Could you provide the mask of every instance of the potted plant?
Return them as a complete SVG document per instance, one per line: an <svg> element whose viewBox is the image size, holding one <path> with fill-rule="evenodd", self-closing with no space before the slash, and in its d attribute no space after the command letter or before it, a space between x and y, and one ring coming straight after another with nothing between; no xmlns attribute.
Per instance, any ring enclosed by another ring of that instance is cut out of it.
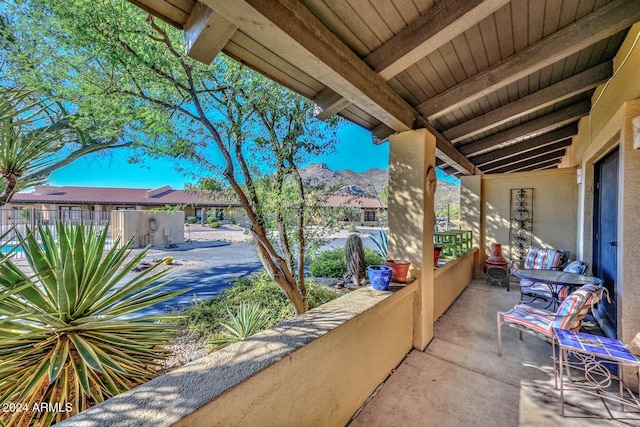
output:
<svg viewBox="0 0 640 427"><path fill-rule="evenodd" d="M385 259L385 265L392 268L392 281L400 283L406 283L409 269L411 264L408 260L394 259L388 259L388 240L387 233L382 230L380 230L378 238L371 236L373 242L376 248L376 252Z"/></svg>
<svg viewBox="0 0 640 427"><path fill-rule="evenodd" d="M374 289L379 290L387 290L391 281L392 275L392 268L387 266L379 265L375 266L368 266L368 275L369 281Z"/></svg>
<svg viewBox="0 0 640 427"><path fill-rule="evenodd" d="M434 266L435 268L438 264L438 262L442 249L442 245L440 244L434 244Z"/></svg>

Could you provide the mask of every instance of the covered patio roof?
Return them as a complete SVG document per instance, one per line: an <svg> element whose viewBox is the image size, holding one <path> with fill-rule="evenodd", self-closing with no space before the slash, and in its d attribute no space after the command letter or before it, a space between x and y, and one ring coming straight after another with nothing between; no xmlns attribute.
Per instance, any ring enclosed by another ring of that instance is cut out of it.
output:
<svg viewBox="0 0 640 427"><path fill-rule="evenodd" d="M185 31L188 55L208 64L221 51L316 102L316 114L321 120L336 113L371 131L374 142L384 141L391 133L424 127L436 136L438 165L449 174L499 173L557 168L577 131L577 121L589 113L595 88L611 78L614 58L630 26L640 19L640 2L633 0L563 0L544 2L536 0L239 0L129 0L155 16Z"/></svg>

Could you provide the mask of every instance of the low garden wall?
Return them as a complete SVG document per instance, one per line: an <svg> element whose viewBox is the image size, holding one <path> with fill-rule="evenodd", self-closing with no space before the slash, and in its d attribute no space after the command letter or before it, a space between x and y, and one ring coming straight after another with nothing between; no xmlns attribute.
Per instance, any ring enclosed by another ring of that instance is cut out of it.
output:
<svg viewBox="0 0 640 427"><path fill-rule="evenodd" d="M415 281L404 287L391 287L389 293L366 288L357 290L297 317L182 367L81 413L60 424L64 426L144 425L163 426L243 426L264 424L266 419L270 425L290 425L294 419L296 425L344 425L390 372L412 348L414 301L419 282Z"/></svg>
<svg viewBox="0 0 640 427"><path fill-rule="evenodd" d="M434 273L434 322L442 316L464 289L474 276L474 270L479 251L474 247L472 250L436 269Z"/></svg>
<svg viewBox="0 0 640 427"><path fill-rule="evenodd" d="M405 286L391 286L388 292L376 291L369 287L352 292L315 309L175 370L79 414L58 425L95 427L107 425L128 426L239 426L268 424L275 425L329 425L345 425L371 394L412 348L416 317L415 307L421 280L416 280ZM435 270L433 322L437 320L457 298L472 278L477 248Z"/></svg>

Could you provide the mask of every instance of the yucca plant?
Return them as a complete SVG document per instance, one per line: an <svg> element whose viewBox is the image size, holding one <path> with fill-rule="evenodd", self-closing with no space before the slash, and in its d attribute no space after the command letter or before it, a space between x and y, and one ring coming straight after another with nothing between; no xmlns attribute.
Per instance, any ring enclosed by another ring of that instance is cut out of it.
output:
<svg viewBox="0 0 640 427"><path fill-rule="evenodd" d="M28 187L42 183L46 176L41 175L43 171L56 162L53 153L61 148L64 134L59 130L53 129L48 121L53 114L48 105L37 98L33 91L8 89L0 85L0 204L6 204L16 192Z"/></svg>
<svg viewBox="0 0 640 427"><path fill-rule="evenodd" d="M387 259L388 255L388 237L387 233L381 229L379 232L379 237L377 238L372 235L370 236L372 241L375 246L375 252L379 255L384 259Z"/></svg>
<svg viewBox="0 0 640 427"><path fill-rule="evenodd" d="M261 309L257 304L246 304L242 303L234 315L227 306L227 312L231 320L231 324L219 323L225 330L217 337L209 341L209 348L213 350L225 347L229 345L242 340L263 330L269 322L269 318L266 312Z"/></svg>
<svg viewBox="0 0 640 427"><path fill-rule="evenodd" d="M156 364L170 353L161 345L168 343L177 331L169 324L156 322L160 317L140 317L122 318L150 306L167 301L186 291L162 292L166 283L155 283L166 274L152 267L132 277L127 275L144 258L146 251L130 257L129 241L119 249L117 240L105 254L105 245L108 231L57 223L57 240L49 227L38 226L39 241L33 232L19 240L33 275L27 275L8 259L0 264L0 404L22 404L21 410L0 414L8 425L50 425L151 379L159 374Z"/></svg>

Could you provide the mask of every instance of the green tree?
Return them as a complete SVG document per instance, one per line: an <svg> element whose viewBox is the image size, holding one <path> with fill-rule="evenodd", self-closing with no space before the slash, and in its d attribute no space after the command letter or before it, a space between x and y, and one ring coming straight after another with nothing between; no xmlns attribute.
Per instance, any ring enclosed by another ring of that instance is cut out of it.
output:
<svg viewBox="0 0 640 427"><path fill-rule="evenodd" d="M200 179L199 179L197 185L189 184L185 185L185 190L201 190L215 192L220 192L226 189L224 183L214 178L205 177Z"/></svg>
<svg viewBox="0 0 640 427"><path fill-rule="evenodd" d="M120 134L135 136L147 143L145 155L175 157L181 169L194 171L198 175L224 180L246 212L256 249L267 272L281 287L299 314L306 311L303 267L307 243L305 229L310 217L309 210L312 198L306 195L296 168L309 156L331 149L337 125L336 121L325 124L313 119L311 102L294 94L223 55L219 55L211 65L201 64L183 55L183 35L172 27L148 17L138 8L127 2L78 0L66 1L33 0L13 3L12 13L5 23L7 33L19 39L12 44L33 50L29 58L45 57L49 59L15 71L23 74L22 81L37 82L73 101L74 110L98 119L102 132L108 133L109 125Z"/></svg>
<svg viewBox="0 0 640 427"><path fill-rule="evenodd" d="M37 29L30 29L25 32L17 4L4 1L0 6L0 120L1 143L0 168L1 172L0 187L0 207L8 202L17 191L46 181L51 173L82 157L109 149L135 146L135 138L126 138L123 130L128 124L119 117L120 121L94 114L96 105L89 109L82 105L82 98L60 80L59 69L67 63L60 53L39 51L42 33ZM76 64L66 64L77 69ZM41 73L44 68L48 73Z"/></svg>
<svg viewBox="0 0 640 427"><path fill-rule="evenodd" d="M40 98L35 91L29 90L7 88L0 85L0 206L7 204L16 192L34 185L44 183L52 172L70 163L81 156L116 146L111 142L99 142L73 126L66 112L56 104ZM118 144L122 146L129 144Z"/></svg>

